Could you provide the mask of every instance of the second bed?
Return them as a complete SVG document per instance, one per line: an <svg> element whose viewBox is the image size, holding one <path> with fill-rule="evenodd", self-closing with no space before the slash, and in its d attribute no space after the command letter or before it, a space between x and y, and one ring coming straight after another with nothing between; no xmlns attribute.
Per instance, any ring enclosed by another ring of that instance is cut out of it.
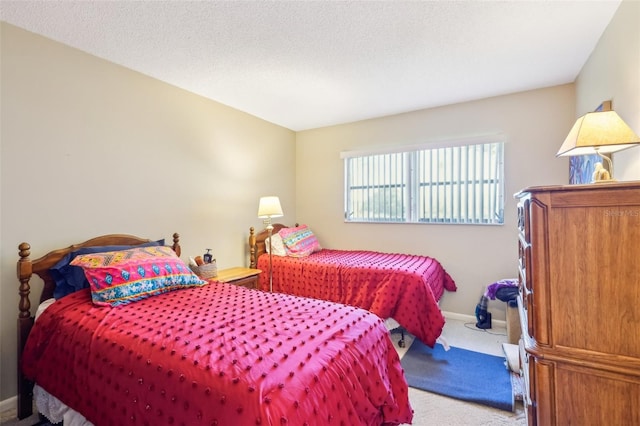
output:
<svg viewBox="0 0 640 426"><path fill-rule="evenodd" d="M257 234L251 227L249 241L252 265L266 272L260 275L259 288L284 293L342 303L366 309L383 319L393 318L403 328L429 346L433 346L441 333L445 320L438 303L445 291L456 291L456 283L437 260L426 256L358 250L344 250L322 249L303 257L271 255L272 287L270 283L270 264L265 242L269 233L265 230ZM272 232L276 234L283 229L292 229L276 223Z"/></svg>

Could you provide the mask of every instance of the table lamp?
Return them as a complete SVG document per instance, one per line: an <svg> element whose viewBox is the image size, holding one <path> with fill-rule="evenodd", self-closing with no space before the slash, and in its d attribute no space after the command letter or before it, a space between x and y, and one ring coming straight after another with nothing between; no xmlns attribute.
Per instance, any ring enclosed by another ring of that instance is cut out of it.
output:
<svg viewBox="0 0 640 426"><path fill-rule="evenodd" d="M603 168L601 163L596 163L593 178L594 183L613 181L613 167L611 159L607 154L626 149L640 143L640 139L619 116L614 110L589 112L577 120L556 155L557 156L574 156L592 154L598 154L609 166L608 172ZM604 103L610 108L610 102Z"/></svg>

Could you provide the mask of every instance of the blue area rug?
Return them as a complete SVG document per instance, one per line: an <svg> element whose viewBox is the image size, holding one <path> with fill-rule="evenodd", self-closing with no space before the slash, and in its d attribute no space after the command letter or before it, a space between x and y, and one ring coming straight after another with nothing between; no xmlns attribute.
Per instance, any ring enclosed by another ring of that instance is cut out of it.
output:
<svg viewBox="0 0 640 426"><path fill-rule="evenodd" d="M514 399L509 370L505 367L505 358L453 347L449 351L445 351L442 345L438 344L432 349L416 339L401 360L409 386L423 390L458 399L485 405L512 412L514 408Z"/></svg>

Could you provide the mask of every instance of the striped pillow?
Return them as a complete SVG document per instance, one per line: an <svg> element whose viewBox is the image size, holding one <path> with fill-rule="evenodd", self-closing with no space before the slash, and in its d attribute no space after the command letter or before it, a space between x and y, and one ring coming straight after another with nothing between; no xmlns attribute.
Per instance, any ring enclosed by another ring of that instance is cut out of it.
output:
<svg viewBox="0 0 640 426"><path fill-rule="evenodd" d="M284 228L280 230L278 234L281 236L288 256L295 257L305 257L321 249L321 248L317 239L311 230L305 225L292 228Z"/></svg>

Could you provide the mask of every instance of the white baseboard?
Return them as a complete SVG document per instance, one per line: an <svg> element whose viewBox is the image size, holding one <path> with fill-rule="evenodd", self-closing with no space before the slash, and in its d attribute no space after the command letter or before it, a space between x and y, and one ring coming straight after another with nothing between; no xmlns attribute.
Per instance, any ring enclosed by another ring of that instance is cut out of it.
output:
<svg viewBox="0 0 640 426"><path fill-rule="evenodd" d="M475 316L457 313L453 312L443 311L442 312L446 319L448 319L459 320L468 322L473 321L475 322L476 320Z"/></svg>
<svg viewBox="0 0 640 426"><path fill-rule="evenodd" d="M445 319L460 320L460 321L471 322L476 323L476 317L471 315L463 314L452 312L443 311L443 315L445 316ZM492 325L503 328L506 328L506 321L502 320L492 320Z"/></svg>
<svg viewBox="0 0 640 426"><path fill-rule="evenodd" d="M3 412L10 409L17 409L17 396L14 396L7 399L0 401L0 412Z"/></svg>

